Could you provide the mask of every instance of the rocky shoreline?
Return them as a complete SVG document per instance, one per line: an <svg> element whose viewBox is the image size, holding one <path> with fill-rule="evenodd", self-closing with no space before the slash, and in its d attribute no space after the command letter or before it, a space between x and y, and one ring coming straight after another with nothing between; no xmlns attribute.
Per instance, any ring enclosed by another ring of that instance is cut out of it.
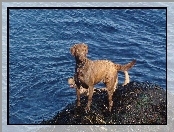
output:
<svg viewBox="0 0 174 132"><path fill-rule="evenodd" d="M60 112L57 113L53 119L48 120L44 120L39 124L48 124L46 125L53 124L96 124L167 124L167 107L166 98L167 100L166 90L165 90L157 85L146 82L141 83L137 82L130 82L130 83L124 86L118 85L118 88L115 92L113 96L113 107L111 112L108 111L108 102L107 91L96 90L96 91L93 96L93 99L90 112L86 113L84 109L86 105L87 101L87 97L85 96L81 97L81 105L80 107L76 107L76 103L70 104L69 105L65 107L65 109Z"/></svg>

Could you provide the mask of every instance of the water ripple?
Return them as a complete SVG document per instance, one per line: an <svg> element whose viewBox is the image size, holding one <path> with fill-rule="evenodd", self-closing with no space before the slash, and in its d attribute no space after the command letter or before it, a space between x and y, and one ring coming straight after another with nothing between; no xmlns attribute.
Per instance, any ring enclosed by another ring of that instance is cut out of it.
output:
<svg viewBox="0 0 174 132"><path fill-rule="evenodd" d="M70 47L75 43L83 42L88 44L89 52L87 56L91 59L107 59L112 61L115 63L126 64L134 59L138 60L136 64L129 72L132 81L136 81L143 82L147 81L159 84L164 88L166 87L166 50L166 39L165 28L166 18L164 10L41 10L12 10L10 13L10 123L25 124L35 123L53 117L56 112L61 110L68 104L75 100L76 96L75 91L69 88L67 81L68 77L74 76L75 59L70 55ZM124 77L121 73L119 79L119 83L123 81ZM173 71L169 70L169 74L173 73Z"/></svg>

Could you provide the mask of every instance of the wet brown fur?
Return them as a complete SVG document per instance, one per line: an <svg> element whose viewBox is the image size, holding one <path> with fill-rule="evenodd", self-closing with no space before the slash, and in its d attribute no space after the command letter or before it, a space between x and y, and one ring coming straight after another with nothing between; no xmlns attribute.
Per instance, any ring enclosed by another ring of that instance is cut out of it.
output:
<svg viewBox="0 0 174 132"><path fill-rule="evenodd" d="M94 88L94 85L100 82L103 82L106 86L108 94L109 106L109 111L111 111L113 105L112 96L118 83L118 71L126 71L128 70L135 64L136 60L134 60L131 62L125 65L116 64L108 60L94 60L94 61L87 58L88 48L88 47L86 44L82 43L80 44L76 44L70 48L70 50L71 54L75 57L76 63L74 79L77 86L76 92L77 94L77 105L80 106L80 86L87 88L89 88L89 92L88 101L87 105L86 110L90 110Z"/></svg>

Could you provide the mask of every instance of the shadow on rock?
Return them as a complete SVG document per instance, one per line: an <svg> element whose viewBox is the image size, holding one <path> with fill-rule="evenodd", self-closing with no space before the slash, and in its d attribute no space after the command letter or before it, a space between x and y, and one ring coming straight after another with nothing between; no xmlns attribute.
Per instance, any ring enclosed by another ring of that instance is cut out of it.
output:
<svg viewBox="0 0 174 132"><path fill-rule="evenodd" d="M165 90L154 84L146 83L131 82L125 86L118 85L118 87L113 96L113 107L111 112L108 111L108 100L107 91L103 91L97 90L96 91L93 96L93 102L92 100L91 110L87 113L86 113L84 108L86 107L87 101L87 97L85 96L81 97L81 105L80 107L76 107L76 103L70 104L63 110L57 114L54 118L46 121L44 120L40 123L43 124L167 124L167 111L166 94L166 90Z"/></svg>

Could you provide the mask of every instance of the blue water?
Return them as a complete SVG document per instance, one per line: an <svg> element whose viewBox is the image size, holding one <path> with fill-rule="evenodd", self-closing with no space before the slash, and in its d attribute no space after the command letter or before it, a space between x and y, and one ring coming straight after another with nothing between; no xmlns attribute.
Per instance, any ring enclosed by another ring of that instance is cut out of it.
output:
<svg viewBox="0 0 174 132"><path fill-rule="evenodd" d="M70 53L70 48L73 44L83 42L88 44L89 50L88 57L93 60L98 59L107 59L116 63L125 64L136 58L137 62L136 64L129 72L131 81L146 82L146 81L157 84L166 89L166 11L162 9L158 10L144 10L116 9L112 10L76 9L67 10L59 9L22 9L20 10L10 10L9 19L10 36L9 51L10 56L9 63L10 82L9 83L9 101L10 105L9 110L9 120L11 124L33 124L41 122L44 119L49 119L54 116L57 112L62 110L67 105L76 99L76 95L74 90L69 88L67 82L67 78L73 76L74 72L75 62ZM119 84L123 83L124 77L124 73L119 73Z"/></svg>

